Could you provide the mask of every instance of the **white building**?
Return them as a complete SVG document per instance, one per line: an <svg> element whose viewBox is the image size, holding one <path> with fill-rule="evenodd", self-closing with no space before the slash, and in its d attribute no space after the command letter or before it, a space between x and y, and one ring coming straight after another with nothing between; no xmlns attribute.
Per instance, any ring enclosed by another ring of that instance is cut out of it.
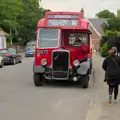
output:
<svg viewBox="0 0 120 120"><path fill-rule="evenodd" d="M7 45L6 41L8 34L6 33L0 28L0 49L6 49Z"/></svg>

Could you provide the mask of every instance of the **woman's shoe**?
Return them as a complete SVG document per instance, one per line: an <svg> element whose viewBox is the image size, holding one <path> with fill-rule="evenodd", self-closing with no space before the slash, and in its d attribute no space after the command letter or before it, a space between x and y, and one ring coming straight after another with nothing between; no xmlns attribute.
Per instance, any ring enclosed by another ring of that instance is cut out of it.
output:
<svg viewBox="0 0 120 120"><path fill-rule="evenodd" d="M109 98L108 103L111 104L112 104L112 96L109 96Z"/></svg>
<svg viewBox="0 0 120 120"><path fill-rule="evenodd" d="M119 103L119 101L120 100L116 99L115 98L114 103Z"/></svg>

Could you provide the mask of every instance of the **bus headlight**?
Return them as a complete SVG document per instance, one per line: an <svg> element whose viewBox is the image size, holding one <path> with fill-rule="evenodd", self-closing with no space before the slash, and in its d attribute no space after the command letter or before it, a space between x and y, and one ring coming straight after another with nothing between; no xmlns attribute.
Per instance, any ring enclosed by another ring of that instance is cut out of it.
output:
<svg viewBox="0 0 120 120"><path fill-rule="evenodd" d="M41 61L41 65L44 66L47 64L47 60L46 59L42 59Z"/></svg>
<svg viewBox="0 0 120 120"><path fill-rule="evenodd" d="M78 67L80 64L78 60L75 60L73 63L75 67Z"/></svg>

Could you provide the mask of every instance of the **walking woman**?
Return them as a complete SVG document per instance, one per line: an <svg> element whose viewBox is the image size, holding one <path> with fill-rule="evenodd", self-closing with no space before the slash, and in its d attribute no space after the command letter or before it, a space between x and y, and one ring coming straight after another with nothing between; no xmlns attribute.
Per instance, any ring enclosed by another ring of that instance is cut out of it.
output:
<svg viewBox="0 0 120 120"><path fill-rule="evenodd" d="M103 60L103 64L102 66L105 72L105 80L109 86L109 99L108 101L110 105L112 102L112 95L114 91L114 100L117 100L118 93L119 89L120 77L120 57L116 55L117 51L117 48L116 47L112 47L108 52L109 56L105 58L104 62Z"/></svg>

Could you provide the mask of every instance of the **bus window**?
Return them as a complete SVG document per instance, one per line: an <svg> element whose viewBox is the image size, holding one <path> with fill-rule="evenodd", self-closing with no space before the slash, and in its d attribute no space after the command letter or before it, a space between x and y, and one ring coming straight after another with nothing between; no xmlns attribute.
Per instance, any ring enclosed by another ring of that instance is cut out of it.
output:
<svg viewBox="0 0 120 120"><path fill-rule="evenodd" d="M72 46L78 46L78 47L82 45L82 44L86 44L87 46L88 42L88 34L86 33L70 33L69 36L69 45Z"/></svg>
<svg viewBox="0 0 120 120"><path fill-rule="evenodd" d="M40 30L39 28L38 41L38 47L42 48L47 47L48 48L57 47L58 45L58 34L59 30L54 28L41 28Z"/></svg>
<svg viewBox="0 0 120 120"><path fill-rule="evenodd" d="M74 34L70 34L69 37L69 43L70 45L74 45L75 41L75 35Z"/></svg>

